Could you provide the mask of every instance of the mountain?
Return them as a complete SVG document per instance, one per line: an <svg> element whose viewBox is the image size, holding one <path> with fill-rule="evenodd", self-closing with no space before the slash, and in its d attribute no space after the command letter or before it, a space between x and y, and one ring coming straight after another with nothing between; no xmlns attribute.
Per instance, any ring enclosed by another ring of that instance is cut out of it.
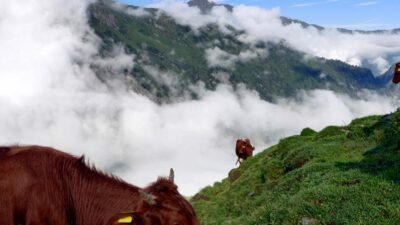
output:
<svg viewBox="0 0 400 225"><path fill-rule="evenodd" d="M384 224L400 224L400 138L400 109L394 113L382 116L371 116L354 120L347 126L330 126L319 132L306 128L298 135L283 139L277 144L248 159L238 168L232 170L227 178L210 186L205 188L193 197L191 201L203 225L248 224Z"/></svg>
<svg viewBox="0 0 400 225"><path fill-rule="evenodd" d="M217 4L213 2L209 2L208 0L192 0L187 3L187 4L192 7L197 7L204 13L206 13L212 10L213 7L218 6L223 6L229 10L230 11L232 11L233 7L233 6L226 4Z"/></svg>
<svg viewBox="0 0 400 225"><path fill-rule="evenodd" d="M227 34L219 30L217 26L211 25L200 28L198 32L194 32L190 27L177 24L174 19L157 9L142 9L141 13L146 13L146 17L129 14L126 10L117 9L106 2L102 1L90 6L88 11L91 26L104 43L101 50L101 54L110 54L113 44L123 45L127 52L135 55L135 66L133 70L128 72L132 89L149 97L158 102L166 102L189 97L196 98L196 93L191 86L200 82L204 83L205 88L212 90L222 83L227 83L234 87L243 84L248 88L257 91L263 99L272 101L277 97L286 97L295 96L299 90L328 89L355 96L359 93L360 89L376 90L384 88L389 81L388 77L375 77L369 69L349 65L340 61L308 56L304 53L289 48L284 41L276 44L260 42L254 46L241 42L236 36L242 32L231 27L231 33ZM217 54L218 58L211 62L222 61L212 66L207 59L207 55ZM129 6L129 10L140 10L136 7ZM98 77L104 76L99 72ZM193 4L200 1L192 1Z"/></svg>

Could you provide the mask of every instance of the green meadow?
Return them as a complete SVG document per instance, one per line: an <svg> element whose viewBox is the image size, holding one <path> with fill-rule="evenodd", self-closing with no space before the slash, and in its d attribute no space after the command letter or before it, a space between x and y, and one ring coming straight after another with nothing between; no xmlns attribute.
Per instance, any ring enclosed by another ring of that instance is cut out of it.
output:
<svg viewBox="0 0 400 225"><path fill-rule="evenodd" d="M400 110L392 114L381 116L371 116L355 120L346 126L333 126L327 127L318 133L306 127L300 134L283 139L276 145L269 148L247 160L238 168L232 170L227 178L203 189L197 194L191 200L203 225L231 225L303 224L400 224Z"/></svg>

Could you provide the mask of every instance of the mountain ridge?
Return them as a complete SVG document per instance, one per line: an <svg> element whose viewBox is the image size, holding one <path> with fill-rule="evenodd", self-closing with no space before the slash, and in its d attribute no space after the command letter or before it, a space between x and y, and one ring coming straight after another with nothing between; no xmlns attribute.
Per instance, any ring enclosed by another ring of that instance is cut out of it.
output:
<svg viewBox="0 0 400 225"><path fill-rule="evenodd" d="M198 7L203 13L207 13L211 11L213 7L218 6L222 6L226 8L227 10L232 11L233 7L233 6L226 4L219 4L212 2L211 2L207 0L191 0L187 2L188 5L192 7Z"/></svg>

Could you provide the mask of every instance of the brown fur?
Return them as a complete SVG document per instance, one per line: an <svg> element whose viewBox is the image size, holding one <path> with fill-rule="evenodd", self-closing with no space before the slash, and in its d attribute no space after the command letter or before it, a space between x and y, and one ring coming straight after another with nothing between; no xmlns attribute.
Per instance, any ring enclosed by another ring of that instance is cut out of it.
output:
<svg viewBox="0 0 400 225"><path fill-rule="evenodd" d="M238 139L236 142L236 146L235 150L236 154L238 157L237 163L235 164L240 163L245 160L249 157L253 155L253 152L255 148L252 146L249 139Z"/></svg>
<svg viewBox="0 0 400 225"><path fill-rule="evenodd" d="M135 220L130 224L143 225L177 225L198 225L194 211L190 204L180 195L175 184L167 179L161 178L149 186L143 189L129 184L119 179L100 172L93 167L88 167L84 162L84 157L78 158L51 148L36 146L12 146L8 147L0 147L0 225L108 225L115 224L121 213L131 212ZM155 201L152 205L142 198L140 192L144 192L153 196Z"/></svg>
<svg viewBox="0 0 400 225"><path fill-rule="evenodd" d="M396 63L394 74L393 79L393 83L398 84L396 83L400 83L400 62L398 63Z"/></svg>

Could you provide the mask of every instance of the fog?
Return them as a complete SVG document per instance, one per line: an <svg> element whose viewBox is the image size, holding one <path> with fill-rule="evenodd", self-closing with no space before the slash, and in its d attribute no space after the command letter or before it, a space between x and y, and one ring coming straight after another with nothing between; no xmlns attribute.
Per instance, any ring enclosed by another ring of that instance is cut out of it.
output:
<svg viewBox="0 0 400 225"><path fill-rule="evenodd" d="M98 50L101 42L88 25L85 10L91 1L75 0L66 1L56 0L45 0L39 1L22 0L18 1L0 1L0 109L0 145L16 144L25 145L31 144L51 146L76 155L85 154L91 163L103 170L117 174L129 182L142 186L147 185L161 175L168 175L169 168L174 168L179 189L184 195L193 195L201 188L225 177L235 165L234 145L236 138L247 137L254 141L257 153L287 136L299 133L305 126L318 130L328 125L345 125L354 118L366 115L389 113L395 109L399 101L371 93L364 93L364 99L358 100L326 90L299 92L297 100L280 98L276 104L262 100L255 92L242 87L235 91L228 85L221 85L214 91L205 90L200 83L196 88L199 95L198 100L188 99L169 104L158 105L145 97L131 91L125 85L125 71L134 67L134 55L127 55L121 46L115 46L113 53L106 57L99 57ZM93 68L106 71L110 80L105 84L98 80ZM153 71L155 76L161 76L156 68L147 68Z"/></svg>

